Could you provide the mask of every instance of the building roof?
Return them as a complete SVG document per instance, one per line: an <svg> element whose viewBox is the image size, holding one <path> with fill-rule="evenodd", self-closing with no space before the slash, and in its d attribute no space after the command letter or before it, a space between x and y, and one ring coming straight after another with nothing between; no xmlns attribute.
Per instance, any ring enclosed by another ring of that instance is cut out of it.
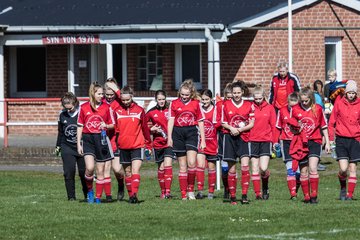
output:
<svg viewBox="0 0 360 240"><path fill-rule="evenodd" d="M0 12L4 9L12 7L9 11L0 14L0 23L12 26L99 26L141 24L222 24L227 25L258 14L262 12L279 6L287 4L287 0L255 0L251 1L231 0L149 0L145 1L135 0L73 0L0 0ZM300 0L292 0L295 2Z"/></svg>

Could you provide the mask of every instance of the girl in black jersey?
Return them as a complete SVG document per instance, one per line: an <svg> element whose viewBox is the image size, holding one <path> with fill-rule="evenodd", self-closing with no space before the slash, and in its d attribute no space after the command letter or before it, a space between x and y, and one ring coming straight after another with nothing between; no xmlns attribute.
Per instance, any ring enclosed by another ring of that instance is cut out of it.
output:
<svg viewBox="0 0 360 240"><path fill-rule="evenodd" d="M79 176L81 180L82 186L82 191L86 200L87 194L87 188L85 180L85 165L84 158L78 154L77 149L77 123L79 108L79 102L74 94L68 91L61 99L61 103L64 109L60 113L58 121L58 134L56 148L56 152L60 154L61 153L63 164L64 177L68 200L71 201L76 200L75 189L75 177L76 165L77 163Z"/></svg>

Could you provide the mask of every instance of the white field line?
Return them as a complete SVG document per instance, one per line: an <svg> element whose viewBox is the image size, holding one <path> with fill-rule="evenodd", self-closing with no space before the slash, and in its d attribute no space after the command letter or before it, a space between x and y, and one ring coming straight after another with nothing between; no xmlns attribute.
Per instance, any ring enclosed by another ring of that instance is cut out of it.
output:
<svg viewBox="0 0 360 240"><path fill-rule="evenodd" d="M354 232L360 232L360 229L354 228L350 228L346 229L331 229L327 231L313 231L294 233L281 233L270 235L261 235L251 234L239 236L237 236L232 235L226 237L229 239L273 239L280 240L293 239L295 238L301 240L312 240L311 235L320 234L325 234L330 235L339 233L344 232L349 232L347 231ZM311 236L306 237L304 236L309 235Z"/></svg>

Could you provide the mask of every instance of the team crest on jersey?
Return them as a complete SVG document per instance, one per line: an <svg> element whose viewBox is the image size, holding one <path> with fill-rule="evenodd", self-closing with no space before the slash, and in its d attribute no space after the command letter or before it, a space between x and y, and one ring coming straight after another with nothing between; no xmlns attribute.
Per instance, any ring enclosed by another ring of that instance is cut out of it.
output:
<svg viewBox="0 0 360 240"><path fill-rule="evenodd" d="M312 133L315 128L315 123L313 119L308 117L305 117L301 119L301 121L303 128L304 131L309 134Z"/></svg>
<svg viewBox="0 0 360 240"><path fill-rule="evenodd" d="M95 133L99 132L100 126L102 122L104 122L103 118L101 116L97 115L92 115L94 116L91 116L88 120L86 124L86 126L89 130L91 133Z"/></svg>
<svg viewBox="0 0 360 240"><path fill-rule="evenodd" d="M86 112L88 113L86 115L92 114L90 112Z"/></svg>
<svg viewBox="0 0 360 240"><path fill-rule="evenodd" d="M64 122L64 124L68 122L65 120L64 120L63 124Z"/></svg>
<svg viewBox="0 0 360 240"><path fill-rule="evenodd" d="M204 120L204 126L205 138L210 138L214 130L214 126L212 122L208 120Z"/></svg>
<svg viewBox="0 0 360 240"><path fill-rule="evenodd" d="M72 125L68 125L65 129L64 133L67 138L66 139L68 142L75 143L77 142L77 125L75 124L70 124Z"/></svg>
<svg viewBox="0 0 360 240"><path fill-rule="evenodd" d="M189 112L184 112L180 114L177 120L177 121L180 127L181 126L187 126L194 125L195 119L195 117L193 113Z"/></svg>
<svg viewBox="0 0 360 240"><path fill-rule="evenodd" d="M246 126L244 125L248 125L246 123L246 119L242 116L241 116L238 115L234 116L231 118L230 125L236 128L240 128Z"/></svg>

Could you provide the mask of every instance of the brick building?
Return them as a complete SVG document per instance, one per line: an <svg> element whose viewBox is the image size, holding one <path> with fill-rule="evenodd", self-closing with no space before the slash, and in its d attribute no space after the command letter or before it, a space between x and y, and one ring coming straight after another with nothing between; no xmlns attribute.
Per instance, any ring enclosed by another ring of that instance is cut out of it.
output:
<svg viewBox="0 0 360 240"><path fill-rule="evenodd" d="M77 96L85 97L90 83L95 80L102 82L108 77L113 76L118 79L121 86L128 84L136 90L136 97L141 102L147 102L160 85L171 96L175 96L178 87L185 78L193 78L198 88L210 88L218 94L226 83L235 79L239 79L269 87L271 77L276 70L276 64L280 61L288 59L288 1L282 0L268 1L264 0L246 1L224 0L213 1L167 0L154 0L141 3L111 0L101 1L75 1L65 0L60 2L40 0L34 5L28 1L3 0L0 4L0 21L2 34L0 38L0 99L9 99L6 105L0 101L0 122L4 122L4 117L8 119L8 129L10 134L54 134L57 130L55 125L60 105L58 99L65 91L74 91ZM302 1L296 0L292 4L293 24L293 70L300 78L302 86L308 85L317 79L325 81L326 69L336 68L340 79L353 79L359 82L360 44L360 0L306 0ZM22 123L38 123L36 127ZM0 137L5 133L1 126Z"/></svg>

